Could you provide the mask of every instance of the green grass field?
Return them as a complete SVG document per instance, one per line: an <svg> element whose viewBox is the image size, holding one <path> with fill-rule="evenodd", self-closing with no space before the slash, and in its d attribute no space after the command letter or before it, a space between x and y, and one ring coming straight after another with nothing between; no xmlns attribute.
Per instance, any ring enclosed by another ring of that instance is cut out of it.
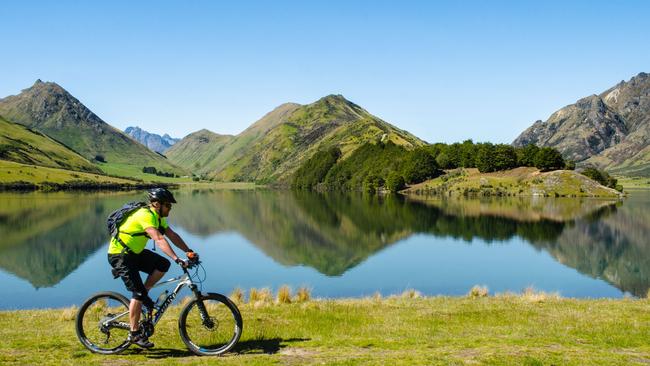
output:
<svg viewBox="0 0 650 366"><path fill-rule="evenodd" d="M178 335L177 318L180 306L173 307L165 314L152 339L156 347L147 351L132 347L120 355L102 356L89 353L77 340L74 329L75 308L46 310L0 311L0 365L203 365L208 364L231 365L307 365L311 364L344 365L368 364L379 365L471 365L475 364L508 365L641 365L650 363L650 301L643 299L609 299L593 300L563 299L548 294L529 292L519 295L501 295L493 297L420 297L414 292L406 292L401 296L386 298L315 300L286 304L259 301L240 305L244 321L244 334L233 352L217 358L196 357L187 350Z"/></svg>
<svg viewBox="0 0 650 366"><path fill-rule="evenodd" d="M107 163L98 163L99 168L107 174L123 177L128 177L142 180L146 182L151 182L153 181L158 182L173 183L192 182L192 178L188 176L183 178L176 178L160 176L154 174L142 173L142 167L121 163Z"/></svg>
<svg viewBox="0 0 650 366"><path fill-rule="evenodd" d="M624 189L650 189L650 177L635 177L615 176L616 179L618 179L618 183L622 185Z"/></svg>
<svg viewBox="0 0 650 366"><path fill-rule="evenodd" d="M112 183L123 184L135 184L139 182L133 180L99 174L73 171L62 169L30 165L3 160L0 160L0 184L11 184L17 182L27 182L33 184L40 185L48 183L63 184L82 181L100 184ZM183 189L253 189L259 187L253 183L239 182L216 182L202 181L196 182L189 178L175 178L163 177L152 174L147 174L140 172L134 177L133 170L128 166L118 166L113 164L112 174L118 176L131 176L142 181L149 184L156 182L169 183L177 184L178 188Z"/></svg>
<svg viewBox="0 0 650 366"><path fill-rule="evenodd" d="M99 174L72 171L63 169L44 167L13 162L4 160L0 160L0 183L6 183L22 181L38 184L47 182L52 183L64 183L72 181L77 181L81 180L95 182L124 183L134 183L131 180L116 178Z"/></svg>
<svg viewBox="0 0 650 366"><path fill-rule="evenodd" d="M245 190L259 188L265 186L256 185L255 183L245 182L221 182L202 181L198 182L183 182L178 185L178 189L197 189L199 190L220 189Z"/></svg>

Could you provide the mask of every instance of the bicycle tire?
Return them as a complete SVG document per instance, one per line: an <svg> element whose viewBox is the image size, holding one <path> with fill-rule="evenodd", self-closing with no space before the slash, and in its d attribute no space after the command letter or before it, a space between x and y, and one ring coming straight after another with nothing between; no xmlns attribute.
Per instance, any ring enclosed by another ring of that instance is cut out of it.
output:
<svg viewBox="0 0 650 366"><path fill-rule="evenodd" d="M81 306L77 314L76 321L76 330L77 336L81 343L89 350L94 353L105 354L116 354L121 352L128 348L130 344L127 340L129 329L123 329L124 325L129 323L129 300L119 293L106 291L97 293L88 298ZM116 337L117 344L113 347L106 348L100 344L99 339L95 339L94 335L101 337L106 337L106 344L110 339L110 334L112 329L121 329L117 333L119 338ZM121 322L115 322L107 327L102 327L101 323L104 319L126 312L126 314L119 318ZM103 306L100 302L105 300L108 305L109 299L115 307L106 306L107 310L103 310Z"/></svg>
<svg viewBox="0 0 650 366"><path fill-rule="evenodd" d="M239 310L233 302L225 296L217 293L209 293L207 294L202 294L200 299L195 298L185 305L181 312L179 319L179 330L181 338L189 350L197 355L204 356L213 356L220 355L232 349L236 344L241 336L243 329L243 322ZM203 304L208 314L208 325L201 315L200 304ZM206 337L198 336L200 331L207 333ZM232 336L228 330L232 326ZM209 321L213 321L211 327ZM220 330L224 331L217 333Z"/></svg>

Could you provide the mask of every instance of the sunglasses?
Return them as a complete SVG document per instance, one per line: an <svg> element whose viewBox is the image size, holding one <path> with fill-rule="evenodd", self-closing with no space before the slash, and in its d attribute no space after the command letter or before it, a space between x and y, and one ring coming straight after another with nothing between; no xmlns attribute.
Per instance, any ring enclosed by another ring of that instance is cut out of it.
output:
<svg viewBox="0 0 650 366"><path fill-rule="evenodd" d="M167 207L165 208L170 209L172 208L172 204L170 203L162 203L162 206Z"/></svg>

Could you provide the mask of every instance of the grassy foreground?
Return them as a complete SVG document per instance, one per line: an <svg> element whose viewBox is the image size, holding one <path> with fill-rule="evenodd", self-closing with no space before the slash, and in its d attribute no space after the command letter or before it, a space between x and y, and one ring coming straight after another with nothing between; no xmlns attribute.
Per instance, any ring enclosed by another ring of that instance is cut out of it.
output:
<svg viewBox="0 0 650 366"><path fill-rule="evenodd" d="M314 300L298 303L259 302L240 305L244 321L244 333L235 351L218 358L197 357L188 352L178 336L177 323L178 306L168 310L151 340L157 345L152 350L142 351L133 347L117 356L99 356L86 351L77 340L74 329L75 309L0 311L0 365L128 365L132 364L161 365L193 365L216 364L222 365L317 364L348 365L352 364L405 365L419 364L570 365L625 365L650 363L650 301L637 299L603 300L563 299L542 294L531 293L471 298L432 297L420 298L414 292L399 297L331 300Z"/></svg>

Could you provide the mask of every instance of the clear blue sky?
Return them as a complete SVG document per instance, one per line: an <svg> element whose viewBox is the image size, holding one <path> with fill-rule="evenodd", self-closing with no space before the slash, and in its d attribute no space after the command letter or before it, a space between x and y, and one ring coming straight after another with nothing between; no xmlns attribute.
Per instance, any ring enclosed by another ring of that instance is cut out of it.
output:
<svg viewBox="0 0 650 366"><path fill-rule="evenodd" d="M547 119L552 112L582 97L599 92L642 71L650 73L650 1L392 1L327 1L282 2L144 1L5 1L0 8L2 16L0 71L0 96L16 94L38 79L58 82L108 123L121 129L133 124L156 133L180 137L204 127L218 133L236 134L283 102L310 103L327 94L341 94L381 118L428 141L454 142L469 138L479 141L510 142L536 119Z"/></svg>

